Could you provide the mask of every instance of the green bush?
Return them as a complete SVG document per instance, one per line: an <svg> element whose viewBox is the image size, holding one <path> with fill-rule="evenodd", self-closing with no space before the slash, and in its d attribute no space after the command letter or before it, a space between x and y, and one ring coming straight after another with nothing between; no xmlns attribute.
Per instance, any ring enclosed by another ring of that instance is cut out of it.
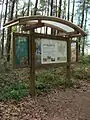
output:
<svg viewBox="0 0 90 120"><path fill-rule="evenodd" d="M50 70L46 71L48 72L42 72L41 74L37 74L36 79L36 87L37 91L46 92L50 90L55 87L62 86L65 88L68 88L73 87L74 82L66 80L66 79L59 75L57 71L54 69Z"/></svg>
<svg viewBox="0 0 90 120"><path fill-rule="evenodd" d="M5 86L4 88L0 89L1 93L0 91L0 101L4 100L13 99L17 100L17 101L24 97L28 95L28 91L24 84L20 83L16 83L18 84L14 84L9 86Z"/></svg>
<svg viewBox="0 0 90 120"><path fill-rule="evenodd" d="M90 64L90 55L85 56L87 55L83 56L80 56L79 59L79 63L86 64L86 65Z"/></svg>
<svg viewBox="0 0 90 120"><path fill-rule="evenodd" d="M73 87L74 82L66 80L64 72L61 71L61 69L49 69L48 71L44 71L40 73L37 73L36 76L36 92L41 94L43 92L47 93L47 92L56 87L62 86L64 88L68 88ZM19 74L14 75L13 73L11 78L7 80L8 76L6 74L5 78L3 75L2 78L3 78L2 83L4 82L5 83L1 85L0 90L0 100L5 100L14 99L18 101L19 100L25 96L27 96L29 93L30 85L28 83L27 78L25 78L21 77L24 79L23 82L19 79L20 78L16 76ZM13 80L13 75L15 77L14 79L16 80ZM11 79L11 82L10 80Z"/></svg>

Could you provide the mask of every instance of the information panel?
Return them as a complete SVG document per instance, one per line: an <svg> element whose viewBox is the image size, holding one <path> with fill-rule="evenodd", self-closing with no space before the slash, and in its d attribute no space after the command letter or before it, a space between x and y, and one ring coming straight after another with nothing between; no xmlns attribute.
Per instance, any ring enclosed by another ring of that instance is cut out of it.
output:
<svg viewBox="0 0 90 120"><path fill-rule="evenodd" d="M62 63L67 62L67 42L65 41L61 41L49 39L41 39L41 62L42 64L57 63Z"/></svg>
<svg viewBox="0 0 90 120"><path fill-rule="evenodd" d="M36 50L35 55L35 65L47 64L60 63L66 63L67 61L67 41L63 41L51 39L41 38L40 39L39 37L35 39ZM29 64L31 60L28 59L31 57L29 57L31 50L29 47L31 47L30 43L29 42L29 35L25 34L19 34L21 33L17 34L15 33L13 37L13 61L14 65L16 68L19 67L25 67L29 65L27 64Z"/></svg>
<svg viewBox="0 0 90 120"><path fill-rule="evenodd" d="M14 40L15 46L15 65L19 66L17 65L21 66L26 65L24 66L28 65L28 54L29 56L28 49L28 41L29 41L27 36L15 36Z"/></svg>

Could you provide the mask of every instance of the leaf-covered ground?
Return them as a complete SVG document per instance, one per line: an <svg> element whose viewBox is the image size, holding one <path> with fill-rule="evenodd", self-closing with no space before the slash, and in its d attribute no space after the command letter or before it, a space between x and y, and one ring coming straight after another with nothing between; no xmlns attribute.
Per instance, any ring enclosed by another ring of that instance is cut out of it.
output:
<svg viewBox="0 0 90 120"><path fill-rule="evenodd" d="M13 100L11 100L4 102L0 102L0 120L90 120L90 84L84 81L80 82L81 86L82 87L78 89L72 88L74 89L66 89L66 91L65 91L58 87L58 88L51 91L49 92L51 93L40 95L42 96L37 96L34 100L29 96L22 99L21 101L17 102Z"/></svg>

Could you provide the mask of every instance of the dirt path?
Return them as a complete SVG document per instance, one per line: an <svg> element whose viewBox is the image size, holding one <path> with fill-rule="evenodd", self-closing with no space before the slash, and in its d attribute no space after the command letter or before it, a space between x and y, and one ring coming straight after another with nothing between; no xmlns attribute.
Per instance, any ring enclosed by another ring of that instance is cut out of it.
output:
<svg viewBox="0 0 90 120"><path fill-rule="evenodd" d="M82 87L79 89L68 89L65 91L62 90L58 88L51 92L47 95L39 96L38 98L37 96L35 100L33 100L29 97L31 96L29 96L21 101L17 103L14 101L4 102L0 102L0 120L90 120L90 83L82 83Z"/></svg>

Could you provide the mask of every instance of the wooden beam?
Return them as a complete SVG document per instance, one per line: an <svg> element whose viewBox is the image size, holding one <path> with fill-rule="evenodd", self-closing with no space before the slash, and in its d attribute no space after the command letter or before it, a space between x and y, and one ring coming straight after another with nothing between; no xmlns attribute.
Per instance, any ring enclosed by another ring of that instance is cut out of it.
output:
<svg viewBox="0 0 90 120"><path fill-rule="evenodd" d="M10 22L3 25L4 27L8 25L13 26L10 24L15 22L18 21L20 22L18 23L24 25L22 24L28 22L26 21L39 20L37 21L41 20L39 21L46 20L44 21L49 21L53 22L51 21L55 22L60 23L69 27L72 28L79 33L80 33L81 36L86 36L87 34L78 26L77 26L71 22L55 17L49 16L39 16L35 15L33 16L28 16L19 18L15 20L11 21Z"/></svg>
<svg viewBox="0 0 90 120"><path fill-rule="evenodd" d="M79 46L78 45L78 41L76 41L76 62L78 62L78 58L79 52L78 48Z"/></svg>
<svg viewBox="0 0 90 120"><path fill-rule="evenodd" d="M20 24L19 23L19 21L15 21L17 22L10 22L10 25L8 22L6 26L4 25L3 24L3 28L11 27L12 26Z"/></svg>
<svg viewBox="0 0 90 120"><path fill-rule="evenodd" d="M80 34L72 34L68 36L72 37L81 37L83 36L79 33Z"/></svg>
<svg viewBox="0 0 90 120"><path fill-rule="evenodd" d="M55 40L55 39L61 41L59 40L65 41L69 40L67 39L69 38L61 36L49 35L38 33L34 33L36 39L39 38L45 38Z"/></svg>
<svg viewBox="0 0 90 120"><path fill-rule="evenodd" d="M4 24L3 27L8 27L8 25L13 26L11 25L18 21L18 25L19 23L20 18L16 18L18 19L12 20Z"/></svg>
<svg viewBox="0 0 90 120"><path fill-rule="evenodd" d="M61 23L70 27L71 28L72 28L76 31L80 33L81 33L82 36L86 36L87 34L78 26L74 24L73 23L59 18L50 16L41 16L35 15L37 16L24 17L23 16L20 20L21 24L23 21L34 20L45 20L52 21L56 22Z"/></svg>
<svg viewBox="0 0 90 120"><path fill-rule="evenodd" d="M34 23L36 24L32 24L28 26L28 25L22 27L22 29L23 31L27 31L33 29L40 28L38 27L43 27L44 25L44 23Z"/></svg>

